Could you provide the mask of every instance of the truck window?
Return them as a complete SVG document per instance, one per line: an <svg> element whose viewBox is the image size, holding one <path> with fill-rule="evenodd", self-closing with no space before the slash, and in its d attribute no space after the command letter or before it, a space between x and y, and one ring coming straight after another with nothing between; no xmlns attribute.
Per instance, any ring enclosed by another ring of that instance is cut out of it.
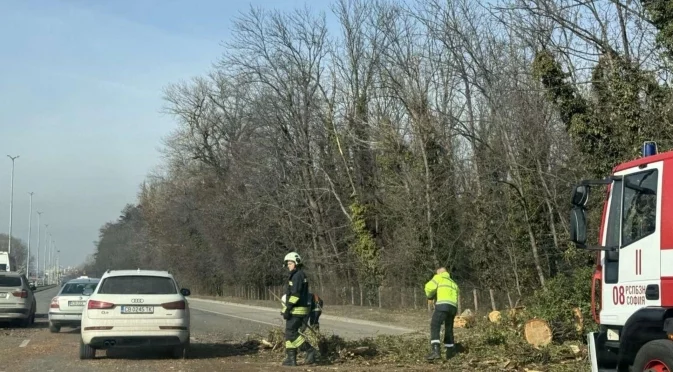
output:
<svg viewBox="0 0 673 372"><path fill-rule="evenodd" d="M656 170L637 173L626 176L624 180L624 191L622 209L622 247L626 246L647 236L654 233L656 227L657 211L658 171Z"/></svg>

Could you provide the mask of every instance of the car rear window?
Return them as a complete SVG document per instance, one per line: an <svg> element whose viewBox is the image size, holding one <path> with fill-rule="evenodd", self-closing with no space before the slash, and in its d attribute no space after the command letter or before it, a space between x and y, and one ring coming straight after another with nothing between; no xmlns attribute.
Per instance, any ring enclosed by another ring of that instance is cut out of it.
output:
<svg viewBox="0 0 673 372"><path fill-rule="evenodd" d="M10 276L0 276L0 287L21 287L22 285L21 279L20 277Z"/></svg>
<svg viewBox="0 0 673 372"><path fill-rule="evenodd" d="M103 280L98 291L99 294L177 294L177 289L173 280L167 277L145 276L137 275L139 276L128 276L110 277Z"/></svg>
<svg viewBox="0 0 673 372"><path fill-rule="evenodd" d="M81 295L85 289L95 290L97 283L67 283L64 287L60 295Z"/></svg>

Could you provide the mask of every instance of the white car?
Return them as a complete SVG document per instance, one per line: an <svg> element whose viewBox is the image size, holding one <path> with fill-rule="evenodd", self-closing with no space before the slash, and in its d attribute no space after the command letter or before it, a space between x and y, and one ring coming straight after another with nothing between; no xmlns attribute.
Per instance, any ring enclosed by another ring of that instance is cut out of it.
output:
<svg viewBox="0 0 673 372"><path fill-rule="evenodd" d="M36 287L30 286L26 277L20 273L0 271L0 321L6 321L19 322L20 326L26 327L34 323L35 319L36 305L36 300L33 291Z"/></svg>
<svg viewBox="0 0 673 372"><path fill-rule="evenodd" d="M96 349L147 347L170 349L174 358L185 358L190 341L190 311L185 297L191 295L188 289L180 289L172 275L166 271L139 270L108 270L101 278L99 284L90 296L82 313L81 328L80 359L95 359Z"/></svg>
<svg viewBox="0 0 673 372"><path fill-rule="evenodd" d="M62 327L80 327L82 312L90 293L95 289L100 280L97 278L90 278L83 276L69 281L68 281L51 301L48 315L50 332L54 333L58 333Z"/></svg>

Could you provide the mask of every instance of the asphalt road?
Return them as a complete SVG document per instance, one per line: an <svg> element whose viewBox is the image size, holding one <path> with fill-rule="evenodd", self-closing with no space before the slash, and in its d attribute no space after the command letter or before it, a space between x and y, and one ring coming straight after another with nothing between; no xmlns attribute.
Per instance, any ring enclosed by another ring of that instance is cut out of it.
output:
<svg viewBox="0 0 673 372"><path fill-rule="evenodd" d="M58 371L81 372L116 371L211 371L233 370L240 371L273 371L278 369L282 354L268 351L259 352L241 345L240 341L266 335L271 328L284 326L279 310L235 304L221 303L209 300L190 299L192 340L189 360L173 360L160 351L98 351L96 360L79 361L79 329L63 328L59 334L51 334L47 327L48 306L52 297L56 295L58 287L36 292L37 308L36 323L28 328L16 328L0 323L0 372L43 372ZM321 319L321 332L334 333L346 338L356 338L384 334L399 334L413 331L397 327L363 321L325 316ZM343 368L332 366L328 370L338 370Z"/></svg>
<svg viewBox="0 0 673 372"><path fill-rule="evenodd" d="M197 330L216 329L224 334L241 337L251 333L264 334L272 327L284 327L284 321L280 313L280 308L276 309L238 304L227 303L211 300L196 299L192 298L188 300L192 311L192 327ZM413 332L416 330L373 322L331 316L327 314L320 317L320 324L321 332L328 335L334 334L346 339L358 339L366 337L373 337L380 334L388 334L395 335Z"/></svg>

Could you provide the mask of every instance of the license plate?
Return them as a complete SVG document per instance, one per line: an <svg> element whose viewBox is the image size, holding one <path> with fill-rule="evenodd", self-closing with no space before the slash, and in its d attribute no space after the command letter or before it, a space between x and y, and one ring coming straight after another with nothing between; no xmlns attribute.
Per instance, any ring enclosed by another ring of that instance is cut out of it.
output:
<svg viewBox="0 0 673 372"><path fill-rule="evenodd" d="M9 293L0 293L0 298L7 298L8 294Z"/></svg>
<svg viewBox="0 0 673 372"><path fill-rule="evenodd" d="M154 307L152 306L122 306L121 309L121 313L124 314L153 314L154 312Z"/></svg>
<svg viewBox="0 0 673 372"><path fill-rule="evenodd" d="M84 306L85 302L86 301L68 301L68 306Z"/></svg>

